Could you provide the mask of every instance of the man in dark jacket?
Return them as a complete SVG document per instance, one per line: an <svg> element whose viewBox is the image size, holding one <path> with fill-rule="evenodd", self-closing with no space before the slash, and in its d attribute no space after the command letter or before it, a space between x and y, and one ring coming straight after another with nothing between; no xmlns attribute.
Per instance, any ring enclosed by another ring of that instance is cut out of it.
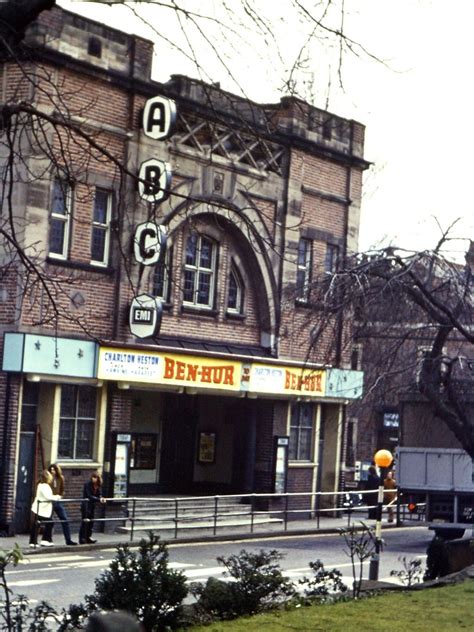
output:
<svg viewBox="0 0 474 632"><path fill-rule="evenodd" d="M377 512L378 492L373 492L375 493L365 494L365 496L367 505L369 505L368 518L375 520L377 516ZM380 479L374 466L370 466L368 470L368 476L366 484L366 490L378 490L380 483Z"/></svg>

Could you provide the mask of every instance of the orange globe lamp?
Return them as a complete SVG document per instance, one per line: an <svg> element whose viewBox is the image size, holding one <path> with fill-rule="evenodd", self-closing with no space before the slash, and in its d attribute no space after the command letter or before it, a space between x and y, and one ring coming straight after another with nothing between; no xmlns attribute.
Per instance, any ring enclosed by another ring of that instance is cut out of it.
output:
<svg viewBox="0 0 474 632"><path fill-rule="evenodd" d="M376 465L382 468L387 468L392 464L393 460L393 456L389 450L381 449L375 453L374 458Z"/></svg>

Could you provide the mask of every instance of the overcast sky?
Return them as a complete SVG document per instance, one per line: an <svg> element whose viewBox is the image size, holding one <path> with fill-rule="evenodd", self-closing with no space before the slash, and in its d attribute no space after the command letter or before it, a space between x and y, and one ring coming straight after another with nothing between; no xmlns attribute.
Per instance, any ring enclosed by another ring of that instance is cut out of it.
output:
<svg viewBox="0 0 474 632"><path fill-rule="evenodd" d="M353 118L366 125L366 158L375 164L366 178L362 212L360 250L390 243L416 250L434 247L440 235L435 219L446 229L455 219L462 218L452 235L465 239L451 243L450 249L459 258L466 247L466 239L474 239L474 197L470 191L473 175L474 122L473 49L474 0L345 0L345 32L369 52L387 63L378 63L356 47L357 56L346 53L343 58L343 89L339 87L337 73L339 53L336 44L326 37L305 49L303 69L296 76L300 91L316 105L348 118ZM222 87L235 92L242 91L255 101L278 101L284 92L283 82L312 25L301 23L294 12L288 13L289 0L254 0L252 6L266 17L259 33L247 19L243 27L235 22L223 33L210 20L203 23L216 49L206 45L195 29L187 29L189 40L203 69L200 75L194 64L173 50L171 45L133 17L129 9L76 0L58 0L59 5L128 32L135 32L156 41L155 79L165 81L173 74L186 74L220 82ZM187 43L174 13L157 6L130 3L166 38L186 49ZM215 0L181 0L181 5L207 15L227 19L222 13L222 2ZM226 73L221 61L232 71L235 82ZM239 8L239 0L229 0L228 5ZM333 24L340 25L340 14L336 11ZM267 25L271 25L272 36L264 32ZM319 4L308 0L306 6Z"/></svg>

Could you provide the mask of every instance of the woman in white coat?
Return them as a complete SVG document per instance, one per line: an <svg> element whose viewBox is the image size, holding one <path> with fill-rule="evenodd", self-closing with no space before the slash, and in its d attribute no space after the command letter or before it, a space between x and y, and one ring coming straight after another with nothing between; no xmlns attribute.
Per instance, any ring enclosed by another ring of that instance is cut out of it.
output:
<svg viewBox="0 0 474 632"><path fill-rule="evenodd" d="M62 496L53 494L51 486L53 477L48 470L43 470L36 490L36 495L31 509L34 515L34 518L30 534L30 547L34 548L38 546L37 541L39 526L43 525L44 529L42 539L40 543L41 546L53 546L52 538L53 524L51 520L53 509L53 501L60 500Z"/></svg>

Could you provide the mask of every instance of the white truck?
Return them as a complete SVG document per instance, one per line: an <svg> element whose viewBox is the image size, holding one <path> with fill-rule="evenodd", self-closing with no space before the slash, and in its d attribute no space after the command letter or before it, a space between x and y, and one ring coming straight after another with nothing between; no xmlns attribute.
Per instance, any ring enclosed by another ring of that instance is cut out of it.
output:
<svg viewBox="0 0 474 632"><path fill-rule="evenodd" d="M445 539L454 539L462 537L466 529L474 529L474 460L462 449L448 449L401 447L397 449L396 477L399 494L399 503L406 506L415 514L420 507L424 507L425 520L436 535Z"/></svg>

